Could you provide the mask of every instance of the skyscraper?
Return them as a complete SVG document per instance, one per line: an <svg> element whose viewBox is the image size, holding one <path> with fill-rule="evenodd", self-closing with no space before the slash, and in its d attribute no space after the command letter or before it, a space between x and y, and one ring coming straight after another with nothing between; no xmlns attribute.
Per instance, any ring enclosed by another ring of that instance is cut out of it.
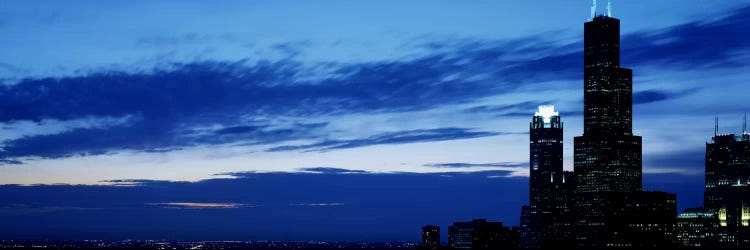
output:
<svg viewBox="0 0 750 250"><path fill-rule="evenodd" d="M723 188L745 184L750 184L750 135L747 131L746 124L743 128L742 134L737 136L733 134L718 134L718 120L717 118L715 133L711 142L706 142L705 172L705 181L704 206L708 208L717 209L722 206L724 197L722 193Z"/></svg>
<svg viewBox="0 0 750 250"><path fill-rule="evenodd" d="M427 225L422 228L422 249L439 249L440 247L440 228L439 226L431 225Z"/></svg>
<svg viewBox="0 0 750 250"><path fill-rule="evenodd" d="M632 134L632 69L620 67L620 20L607 16L597 16L584 25L584 135L574 138L574 163L577 183L576 192L581 193L624 192L641 190L642 183L641 156L641 137Z"/></svg>
<svg viewBox="0 0 750 250"><path fill-rule="evenodd" d="M571 222L571 209L568 201L572 193L572 186L566 183L566 177L570 180L570 174L566 175L563 169L563 124L558 112L554 111L554 106L540 106L538 112L536 112L530 124L530 180L529 205L527 213L528 218L525 218L522 228L526 230L522 244L526 247L544 247L552 246L561 247L572 243L570 228Z"/></svg>
<svg viewBox="0 0 750 250"><path fill-rule="evenodd" d="M661 192L642 192L642 154L641 137L633 134L632 129L633 114L632 103L632 70L620 66L620 20L612 17L608 7L607 15L595 16L595 4L592 10L592 19L584 25L584 134L574 138L575 197L576 201L574 211L577 246L594 248L611 247L668 247L673 242L671 231L673 227L676 213L676 200L674 195Z"/></svg>
<svg viewBox="0 0 750 250"><path fill-rule="evenodd" d="M717 238L719 246L728 247L750 247L750 135L747 131L746 118L741 135L718 134L718 118L714 135L711 142L706 143L706 151L705 166L706 174L705 179L704 206L717 214L718 220Z"/></svg>

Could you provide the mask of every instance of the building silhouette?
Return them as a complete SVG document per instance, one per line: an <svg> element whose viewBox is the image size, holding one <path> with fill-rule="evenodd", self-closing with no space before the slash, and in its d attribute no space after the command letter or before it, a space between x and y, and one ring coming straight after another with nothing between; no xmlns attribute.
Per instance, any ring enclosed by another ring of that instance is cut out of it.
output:
<svg viewBox="0 0 750 250"><path fill-rule="evenodd" d="M531 206L527 205L523 205L521 209L520 221L518 241L519 241L519 248L537 248L539 247L536 241L536 239L532 230Z"/></svg>
<svg viewBox="0 0 750 250"><path fill-rule="evenodd" d="M712 247L717 247L718 239L718 218L717 214L714 210L705 208L689 208L680 213L676 221L675 232L676 246L685 248Z"/></svg>
<svg viewBox="0 0 750 250"><path fill-rule="evenodd" d="M448 242L450 248L457 249L516 249L518 244L516 233L508 227L504 226L502 222L489 222L484 219L474 219L473 221L467 222L455 222L449 228L449 233Z"/></svg>
<svg viewBox="0 0 750 250"><path fill-rule="evenodd" d="M715 246L724 247L750 247L750 135L747 131L747 116L745 116L741 135L729 134L719 134L718 123L718 118L716 119L715 132L711 141L706 143L704 207L715 214L714 224L706 224L704 231L716 230L716 239L710 238L706 240L708 244L712 244L716 241Z"/></svg>
<svg viewBox="0 0 750 250"><path fill-rule="evenodd" d="M529 206L522 208L522 222L520 236L521 246L525 248L536 248L572 246L573 242L571 227L571 201L574 182L568 182L572 176L571 172L566 173L563 169L563 124L558 112L554 111L554 106L539 106L530 124L530 153Z"/></svg>
<svg viewBox="0 0 750 250"><path fill-rule="evenodd" d="M746 130L746 115L742 134L736 136L733 134L718 134L718 117L716 123L715 132L711 142L706 142L705 177L704 206L708 208L719 209L724 202L725 197L722 190L726 187L750 183L750 134Z"/></svg>
<svg viewBox="0 0 750 250"><path fill-rule="evenodd" d="M750 135L747 131L747 116L745 116L741 135L719 133L718 118L716 120L714 135L706 144L705 163L705 174L704 207L687 209L681 213L677 220L676 234L677 246L683 247L738 248L750 248Z"/></svg>
<svg viewBox="0 0 750 250"><path fill-rule="evenodd" d="M576 193L628 192L641 190L642 183L641 160L641 137L632 134L632 69L620 67L620 20L606 16L598 16L584 25L584 135L575 137L574 161L577 180Z"/></svg>
<svg viewBox="0 0 750 250"><path fill-rule="evenodd" d="M662 192L642 192L642 154L641 137L632 134L632 70L620 66L620 20L608 15L592 15L592 19L584 24L584 134L574 138L575 197L574 218L576 243L578 247L594 248L615 247L670 247L674 243L673 230L676 217L676 195Z"/></svg>
<svg viewBox="0 0 750 250"><path fill-rule="evenodd" d="M676 195L659 191L637 191L633 192L627 192L611 193L605 200L607 208L606 219L607 230L602 242L605 242L602 246L611 247L644 248L671 248L674 243L674 229L676 221L677 208L676 203Z"/></svg>
<svg viewBox="0 0 750 250"><path fill-rule="evenodd" d="M720 192L721 201L717 210L716 208L719 225L718 236L718 246L723 247L750 248L750 186L746 183L741 184L736 184L732 186L725 186L719 187L717 191Z"/></svg>
<svg viewBox="0 0 750 250"><path fill-rule="evenodd" d="M422 249L440 249L440 227L435 225L427 225L422 228L422 246L421 244Z"/></svg>

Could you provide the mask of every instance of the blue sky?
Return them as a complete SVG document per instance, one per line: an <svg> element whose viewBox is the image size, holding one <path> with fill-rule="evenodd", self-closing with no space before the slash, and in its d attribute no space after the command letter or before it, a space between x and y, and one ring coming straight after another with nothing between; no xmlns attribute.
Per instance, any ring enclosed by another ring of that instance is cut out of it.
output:
<svg viewBox="0 0 750 250"><path fill-rule="evenodd" d="M0 193L0 217L12 224L0 237L106 237L379 240L415 240L421 224L437 223L446 226L450 221L484 217L517 225L519 206L527 200L528 124L538 104L554 104L561 111L567 143L581 133L582 89L582 26L589 16L590 1L408 1L329 1L317 2L265 1L224 1L219 4L196 1L137 1L125 3L93 1L14 1L0 6L0 30L4 35L0 52L0 143ZM713 116L719 115L723 132L740 132L742 113L750 109L749 94L750 33L745 26L750 15L750 1L720 1L708 7L697 2L670 1L615 1L614 16L622 19L623 65L634 69L634 132L644 137L644 188L676 192L681 209L700 205L705 143L713 133ZM565 169L572 169L572 143L565 144ZM192 221L212 230L182 229L181 221ZM165 223L151 226L148 218L163 218ZM360 232L348 230L370 223L374 225Z"/></svg>

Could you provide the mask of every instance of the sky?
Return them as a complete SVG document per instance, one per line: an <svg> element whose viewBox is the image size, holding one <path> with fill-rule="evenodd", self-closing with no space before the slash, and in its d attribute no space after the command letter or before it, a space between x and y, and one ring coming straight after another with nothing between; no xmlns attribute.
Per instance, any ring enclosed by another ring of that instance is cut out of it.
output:
<svg viewBox="0 0 750 250"><path fill-rule="evenodd" d="M589 18L591 1L332 1L11 1L0 3L0 187L0 238L147 239L417 240L421 226L481 218L517 225L521 207L528 199L528 125L538 105L551 104L561 113L566 143L582 133L582 26ZM743 113L750 109L750 42L750 0L714 1L614 1L613 16L622 20L622 65L634 70L634 133L643 137L644 189L677 193L679 209L701 206L705 144L712 136L716 115L723 133L741 133ZM565 169L573 170L572 143L564 144Z"/></svg>

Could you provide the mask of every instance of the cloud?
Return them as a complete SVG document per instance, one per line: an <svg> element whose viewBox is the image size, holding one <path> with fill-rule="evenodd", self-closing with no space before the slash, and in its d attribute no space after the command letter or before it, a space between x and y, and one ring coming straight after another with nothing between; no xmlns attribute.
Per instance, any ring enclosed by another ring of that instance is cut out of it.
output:
<svg viewBox="0 0 750 250"><path fill-rule="evenodd" d="M212 203L190 202L163 202L161 203L146 203L146 205L161 206L166 208L185 209L230 209L246 207L252 207L252 205L235 203Z"/></svg>
<svg viewBox="0 0 750 250"><path fill-rule="evenodd" d="M272 46L272 49L276 50L284 54L285 56L289 57L293 57L297 56L302 53L303 50L311 45L311 41L298 41L296 42L289 42L279 43Z"/></svg>
<svg viewBox="0 0 750 250"><path fill-rule="evenodd" d="M510 224L518 220L517 209L527 197L524 193L527 178L487 179L486 175L498 175L499 171L469 173L448 173L452 178L441 177L442 173L427 174L407 173L365 174L311 173L247 173L235 179L214 179L196 182L146 182L142 185L125 187L80 185L0 186L0 207L34 202L39 206L96 207L100 210L67 210L53 213L19 216L0 213L4 227L0 228L0 237L15 238L20 235L34 235L38 237L74 239L91 236L91 230L116 239L136 234L142 238L178 238L203 240L217 238L247 239L248 235L262 239L289 237L297 239L306 237L348 239L407 239L413 237L413 227L423 220L447 223L455 216L495 216ZM348 230L364 223L371 226L356 232ZM511 189L521 190L518 194L508 195L502 192ZM268 225L296 225L293 227L274 227ZM363 232L373 238L362 238Z"/></svg>
<svg viewBox="0 0 750 250"><path fill-rule="evenodd" d="M538 106L548 104L553 102L526 101L521 102L502 105L484 105L471 107L464 110L465 112L472 113L507 113L511 111L516 111L520 110L524 111L533 110L537 108Z"/></svg>
<svg viewBox="0 0 750 250"><path fill-rule="evenodd" d="M54 78L29 78L0 86L0 122L55 120L66 121L92 117L138 117L128 123L115 126L75 129L52 135L35 135L6 141L0 158L16 160L26 157L45 157L49 158L109 153L125 150L161 152L195 146L232 143L247 144L281 143L294 140L318 140L318 143L277 147L271 151L300 150L330 150L374 145L447 140L491 136L485 132L447 131L459 135L442 137L430 129L397 132L359 139L330 138L320 142L328 132L325 126L309 126L304 121L314 118L328 119L314 122L320 124L333 121L336 117L349 114L391 113L434 109L454 105L470 104L481 98L512 93L522 87L527 90L539 90L539 82L581 80L581 41L559 42L555 34L541 34L512 40L493 40L461 39L457 41L428 41L430 52L423 55L384 61L344 63L328 62L313 65L288 58L272 61L265 60L221 62L209 61L171 64L148 70L132 71L100 71L85 75ZM641 31L623 36L623 65L682 70L719 67L738 68L748 61L736 58L750 50L750 45L742 42L747 35L744 25L750 21L750 7L742 7L720 18L694 21L662 29ZM698 89L678 90L653 89L635 93L634 104L644 104L689 95ZM518 111L542 103L537 101L523 101L509 105L481 105L468 108L465 112L493 112L505 117L521 115ZM279 48L293 54L308 45L304 42L279 43ZM201 35L188 35L177 40L200 40ZM161 44L165 42L157 39L146 43Z"/></svg>
<svg viewBox="0 0 750 250"><path fill-rule="evenodd" d="M426 164L425 166L441 168L464 168L487 167L528 167L529 162L500 162L498 163L444 163Z"/></svg>
<svg viewBox="0 0 750 250"><path fill-rule="evenodd" d="M48 213L62 212L71 211L84 211L101 210L104 208L90 207L66 206L36 206L24 204L12 204L9 206L0 207L0 215L17 216L27 215L31 214Z"/></svg>
<svg viewBox="0 0 750 250"><path fill-rule="evenodd" d="M662 101L670 99L675 99L683 97L688 95L693 94L701 90L701 88L692 88L678 91L656 90L648 90L636 92L633 95L633 104L636 105L644 104Z"/></svg>
<svg viewBox="0 0 750 250"><path fill-rule="evenodd" d="M493 136L515 134L524 134L522 133L475 131L471 129L461 128L440 128L436 129L428 129L388 132L375 135L363 139L341 140L328 140L312 144L279 146L268 149L269 152L298 150L315 151L324 151L381 145L403 144L412 143L441 141L465 139Z"/></svg>
<svg viewBox="0 0 750 250"><path fill-rule="evenodd" d="M343 203L339 203L336 202L332 203L295 203L290 205L295 206L300 206L315 207L319 207L338 206L342 206L345 204Z"/></svg>
<svg viewBox="0 0 750 250"><path fill-rule="evenodd" d="M90 237L94 231L102 238L125 238L136 236L140 238L227 239L246 239L247 235L267 239L284 237L301 238L308 237L365 240L364 234L374 240L410 239L414 237L414 226L429 223L447 225L461 218L489 217L511 225L518 225L519 207L528 202L528 178L491 178L508 175L506 171L493 171L430 173L339 174L334 171L327 173L244 173L235 175L235 179L214 179L195 182L178 182L141 180L142 185L122 187L102 185L36 185L32 186L0 185L0 211L24 204L21 210L30 207L57 207L54 212L44 212L20 214L0 212L4 227L0 228L0 237L9 238L30 235L37 237L75 239ZM644 174L644 188L678 193L680 208L690 207L702 197L702 175L690 176L670 174ZM275 228L268 225L296 225L292 227ZM349 228L363 228L353 232Z"/></svg>
<svg viewBox="0 0 750 250"><path fill-rule="evenodd" d="M124 187L130 187L141 186L149 184L157 184L172 183L169 181L161 180L139 179L120 179L116 180L106 180L98 181L101 183L105 185Z"/></svg>
<svg viewBox="0 0 750 250"><path fill-rule="evenodd" d="M198 44L203 44L214 41L218 40L225 41L230 41L233 36L230 34L225 34L220 36L196 34L197 33L186 33L186 34L174 36L154 36L144 37L140 38L135 41L135 46L139 48L155 47L158 48L173 48L177 46L193 45Z"/></svg>
<svg viewBox="0 0 750 250"><path fill-rule="evenodd" d="M2 70L15 73L28 73L28 70L19 67L11 64L5 63L0 62L0 70ZM0 24L1 26L1 22Z"/></svg>
<svg viewBox="0 0 750 250"><path fill-rule="evenodd" d="M643 170L644 174L658 174L671 173L685 175L703 175L705 171L705 148L689 148L687 149L657 154L644 154L643 159Z"/></svg>
<svg viewBox="0 0 750 250"><path fill-rule="evenodd" d="M300 168L299 170L303 172L315 173L326 174L359 174L370 173L370 172L362 170L354 170L338 168L324 167L316 167L314 168Z"/></svg>
<svg viewBox="0 0 750 250"><path fill-rule="evenodd" d="M706 20L697 20L659 30L643 31L629 34L623 37L623 61L637 65L645 63L682 69L711 68L734 68L746 66L748 60L736 56L746 53L750 47L745 40L750 34L743 26L750 21L750 5L745 5L737 8L722 17Z"/></svg>

